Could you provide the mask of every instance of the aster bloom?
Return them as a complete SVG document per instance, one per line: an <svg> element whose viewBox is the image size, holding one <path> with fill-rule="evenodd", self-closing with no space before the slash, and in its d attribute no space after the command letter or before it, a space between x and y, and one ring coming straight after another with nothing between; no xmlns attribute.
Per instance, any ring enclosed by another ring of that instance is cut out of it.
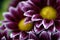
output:
<svg viewBox="0 0 60 40"><path fill-rule="evenodd" d="M34 27L35 25L34 30L35 32L39 34L42 30L46 30L51 32L60 31L60 24L59 26L60 22L60 10L59 12L60 8L60 1L58 0L30 0L26 1L24 3L24 1L19 4L21 8L21 9L24 13L24 17L25 15L29 20L26 22L31 21L35 22L34 23Z"/></svg>
<svg viewBox="0 0 60 40"><path fill-rule="evenodd" d="M25 12L22 12L19 6L19 4L16 8L12 7L9 8L9 12L4 12L3 15L5 20L3 22L7 29L11 30L12 32L10 35L10 37L14 40L23 40L27 39L30 32L33 32L33 22L28 21L30 22L24 22L28 19L27 18L23 16L23 13Z"/></svg>
<svg viewBox="0 0 60 40"><path fill-rule="evenodd" d="M59 15L59 4L60 6L59 0L28 0L26 1L22 1L15 7L17 8L11 7L9 7L9 12L4 13L3 15L5 19L5 26L13 32L10 34L11 39L12 37L13 39L11 40L60 40L60 30L59 32L60 29L59 28L60 24L59 26L60 21L59 18L60 20ZM24 17L23 15L24 13ZM55 6L55 4L56 4L56 5ZM26 16L26 17L25 18L25 16ZM32 28L32 26L33 26L33 27Z"/></svg>

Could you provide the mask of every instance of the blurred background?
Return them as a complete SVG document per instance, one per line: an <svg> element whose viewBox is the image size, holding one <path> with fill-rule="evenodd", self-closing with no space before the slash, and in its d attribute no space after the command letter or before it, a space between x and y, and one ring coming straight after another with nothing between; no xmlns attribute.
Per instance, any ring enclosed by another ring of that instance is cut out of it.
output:
<svg viewBox="0 0 60 40"><path fill-rule="evenodd" d="M4 19L2 15L3 12L6 12L12 0L0 0L0 21Z"/></svg>
<svg viewBox="0 0 60 40"><path fill-rule="evenodd" d="M9 7L11 6L16 7L19 2L22 1L27 1L25 0L0 0L0 21L4 19L2 15L4 12L7 12Z"/></svg>
<svg viewBox="0 0 60 40"><path fill-rule="evenodd" d="M1 21L4 20L3 13L8 11L9 7L11 6L16 7L19 2L22 1L27 1L25 0L0 0L0 20ZM2 23L0 22L0 27Z"/></svg>

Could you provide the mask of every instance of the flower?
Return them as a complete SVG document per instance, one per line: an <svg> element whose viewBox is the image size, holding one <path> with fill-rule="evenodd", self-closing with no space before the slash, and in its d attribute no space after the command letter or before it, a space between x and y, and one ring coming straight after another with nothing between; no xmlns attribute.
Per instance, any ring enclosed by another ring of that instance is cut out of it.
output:
<svg viewBox="0 0 60 40"><path fill-rule="evenodd" d="M6 28L12 31L12 34L11 32L10 37L14 39L15 40L23 40L27 39L28 35L31 30L32 33L33 29L33 22L29 22L27 23L24 21L28 19L24 16L23 15L24 12L22 12L19 6L19 4L16 8L12 7L10 7L8 12L4 12L3 15L5 20L3 22ZM16 38L17 34L19 37ZM20 36L21 36L21 37L20 38Z"/></svg>
<svg viewBox="0 0 60 40"><path fill-rule="evenodd" d="M37 32L40 33L42 29L43 30L46 30L51 32L60 31L60 24L59 26L60 22L60 15L59 17L60 13L59 11L60 7L60 1L58 0L30 0L26 1L24 3L24 1L19 4L21 8L21 9L24 13L24 17L25 15L28 19L32 19L30 20L29 21L33 21L34 23L35 28L34 29L37 34ZM28 22L28 21L27 21L27 22Z"/></svg>
<svg viewBox="0 0 60 40"><path fill-rule="evenodd" d="M59 18L60 20L59 16L59 3L60 1L58 0L56 4L56 0L26 0L28 1L23 1L19 2L19 4L15 7L17 8L11 7L9 7L9 11L4 13L3 15L5 19L4 22L6 24L4 24L6 28L11 30L13 32L10 34L10 38L12 38L12 40L60 40L60 27L59 29L60 26L59 24L60 22ZM56 5L54 5L55 3ZM58 9L57 10L57 8L58 8ZM48 13L49 13L49 14L48 15ZM58 4L58 5L57 5L57 4Z"/></svg>

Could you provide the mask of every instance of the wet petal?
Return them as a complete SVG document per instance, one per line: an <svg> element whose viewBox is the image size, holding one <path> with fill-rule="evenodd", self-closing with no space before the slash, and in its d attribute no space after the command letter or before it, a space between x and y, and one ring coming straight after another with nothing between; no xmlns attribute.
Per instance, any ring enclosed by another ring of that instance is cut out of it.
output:
<svg viewBox="0 0 60 40"><path fill-rule="evenodd" d="M33 13L34 14L36 13L32 10L30 10L26 12L25 11L24 16L31 17L32 17Z"/></svg>
<svg viewBox="0 0 60 40"><path fill-rule="evenodd" d="M51 40L51 36L48 32L44 31L39 35L40 40L41 39L42 40Z"/></svg>
<svg viewBox="0 0 60 40"><path fill-rule="evenodd" d="M36 15L33 15L31 20L34 21L38 21L42 20L42 19L39 14L34 14Z"/></svg>
<svg viewBox="0 0 60 40"><path fill-rule="evenodd" d="M52 24L53 26L54 21L52 20L43 20L43 25L45 29L48 29Z"/></svg>
<svg viewBox="0 0 60 40"><path fill-rule="evenodd" d="M55 26L58 31L60 31L60 21L56 20L58 21L55 21Z"/></svg>

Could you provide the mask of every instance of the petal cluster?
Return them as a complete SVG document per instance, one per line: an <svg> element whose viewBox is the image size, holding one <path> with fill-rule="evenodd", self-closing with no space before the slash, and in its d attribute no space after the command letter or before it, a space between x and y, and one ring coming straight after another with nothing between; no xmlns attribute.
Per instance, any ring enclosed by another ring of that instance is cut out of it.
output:
<svg viewBox="0 0 60 40"><path fill-rule="evenodd" d="M11 40L60 40L60 1L58 0L25 0L27 1L22 1L18 3L17 1L18 4L15 5L15 7L10 6L9 9L9 11L8 12L4 12L3 14L4 18L4 22L3 20L4 26L5 26L7 30L8 28L11 32L9 36L9 40L11 37ZM57 18L55 20L51 20L45 19L39 14L42 8L46 7L44 6L51 6L56 9L57 13ZM33 28L30 30L26 32L26 31L19 30L18 24L20 21L20 20L24 19L25 17L25 23L31 23L29 22L33 23ZM8 40L7 37L6 40ZM2 38L1 36L0 38ZM1 27L1 29L2 29L2 28ZM1 33L0 32L0 34L1 34ZM5 33L4 32L4 34L5 34ZM8 34L7 33L7 35L8 35ZM5 40L5 39L4 38L4 40Z"/></svg>
<svg viewBox="0 0 60 40"><path fill-rule="evenodd" d="M59 19L60 21L60 15L59 17L60 13L58 10L60 10L57 8L60 8L60 2L59 4L60 1L58 0L27 0L29 1L21 2L20 5L21 9L24 13L24 17L25 15L26 17L32 19L29 21L33 21L35 25L35 27L40 28L41 26L42 25L43 25L43 29L45 29L51 31L51 32L56 31L60 31L59 28L60 30L60 24L59 26L60 22ZM41 9L47 6L50 6L56 9L57 13L57 17L54 21L53 19L51 20L46 19L41 16L40 13ZM56 4L56 5L55 6L55 4Z"/></svg>

